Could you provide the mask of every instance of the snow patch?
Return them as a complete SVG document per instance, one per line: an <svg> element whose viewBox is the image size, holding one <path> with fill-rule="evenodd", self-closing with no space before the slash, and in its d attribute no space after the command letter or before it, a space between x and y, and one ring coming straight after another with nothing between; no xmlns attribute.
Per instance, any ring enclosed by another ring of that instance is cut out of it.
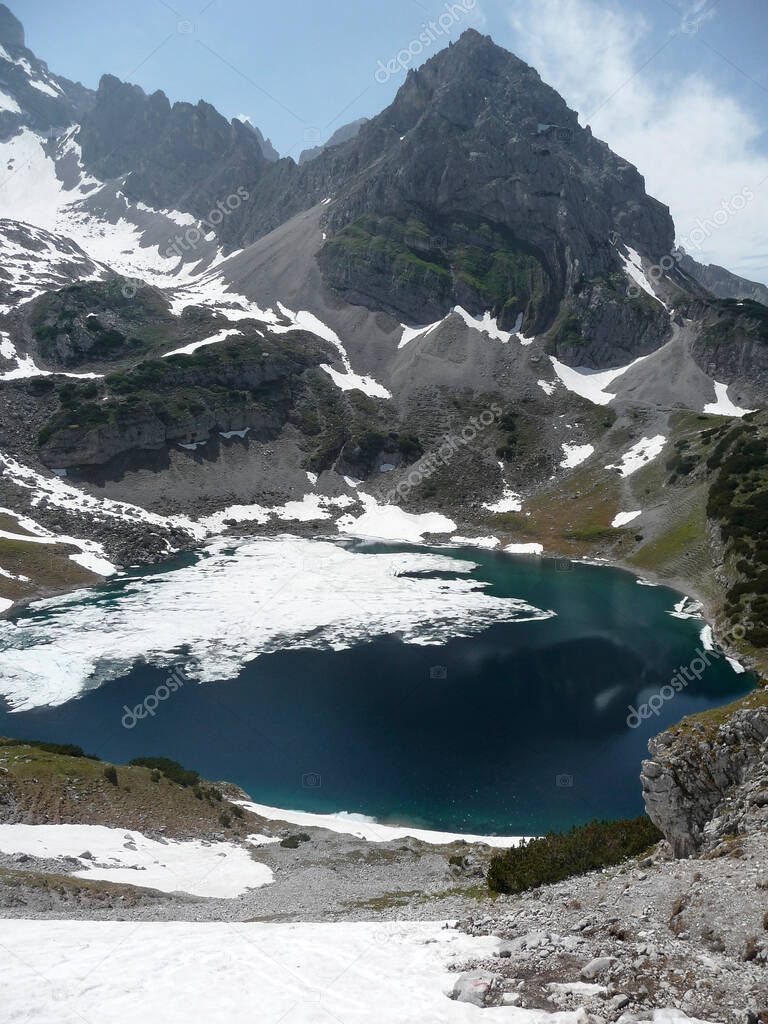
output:
<svg viewBox="0 0 768 1024"><path fill-rule="evenodd" d="M247 848L224 842L153 840L139 832L95 825L71 824L32 825L20 824L0 824L0 851L6 854L24 854L45 859L76 858L81 866L72 873L77 877L126 884L168 892L183 892L202 897L234 898L253 888L261 887L275 881L270 868L253 860ZM83 858L83 852L91 853L91 857Z"/></svg>
<svg viewBox="0 0 768 1024"><path fill-rule="evenodd" d="M205 347L221 342L234 335L240 335L243 333L238 329L225 329L208 338L197 341L163 354L164 358L180 355L191 355L199 349Z"/></svg>
<svg viewBox="0 0 768 1024"><path fill-rule="evenodd" d="M631 512L621 512L616 515L611 524L613 528L620 528L627 525L635 520L642 515L642 511L635 511Z"/></svg>
<svg viewBox="0 0 768 1024"><path fill-rule="evenodd" d="M571 469L579 466L593 455L595 450L593 446L589 444L583 445L566 444L561 445L564 457L560 464L561 468Z"/></svg>
<svg viewBox="0 0 768 1024"><path fill-rule="evenodd" d="M645 360L647 356L641 357L626 366L609 370L595 371L582 368L578 369L567 366L551 355L550 360L559 379L566 389L588 400L597 405L607 405L616 398L616 394L610 393L606 390L613 382L621 377L631 369ZM539 382L541 387L546 382Z"/></svg>
<svg viewBox="0 0 768 1024"><path fill-rule="evenodd" d="M402 541L413 543L419 543L427 533L445 534L455 531L458 525L450 519L439 513L413 514L395 505L382 505L372 496L359 492L359 497L365 510L362 515L355 517L348 515L339 519L337 525L340 533L352 536Z"/></svg>
<svg viewBox="0 0 768 1024"><path fill-rule="evenodd" d="M511 554L519 554L542 555L544 551L543 545L539 543L512 543L504 547L504 552Z"/></svg>
<svg viewBox="0 0 768 1024"><path fill-rule="evenodd" d="M495 537L464 537L459 535L455 535L450 538L452 544L460 546L471 546L490 550L500 546L500 540Z"/></svg>
<svg viewBox="0 0 768 1024"><path fill-rule="evenodd" d="M740 418L755 411L739 407L732 402L728 395L729 384L714 382L713 381L716 395L716 402L705 405L703 411L706 414L725 416Z"/></svg>
<svg viewBox="0 0 768 1024"><path fill-rule="evenodd" d="M619 471L622 477L629 477L654 460L660 455L666 444L666 438L662 435L657 435L651 438L643 438L623 455L620 464L605 466L606 469Z"/></svg>

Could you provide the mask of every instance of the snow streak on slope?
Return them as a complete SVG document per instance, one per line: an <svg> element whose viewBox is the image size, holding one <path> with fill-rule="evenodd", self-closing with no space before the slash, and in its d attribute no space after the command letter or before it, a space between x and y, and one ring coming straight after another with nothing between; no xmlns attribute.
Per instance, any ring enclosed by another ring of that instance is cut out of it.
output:
<svg viewBox="0 0 768 1024"><path fill-rule="evenodd" d="M624 264L625 271L628 277L635 282L638 287L649 295L667 309L669 309L660 297L655 292L643 268L642 259L639 253L630 246L626 246L628 256L619 253L621 259Z"/></svg>
<svg viewBox="0 0 768 1024"><path fill-rule="evenodd" d="M78 548L79 552L69 555L70 560L96 575L107 577L112 575L118 570L106 557L103 545L91 540L55 534L41 526L32 519L20 515L10 509L0 508L0 514L14 518L24 532L22 533L0 530L0 538L16 542L37 545L63 545Z"/></svg>
<svg viewBox="0 0 768 1024"><path fill-rule="evenodd" d="M0 263L4 272L0 281L0 296L7 301L0 301L0 314L7 313L18 304L29 301L46 290L58 289L77 281L92 281L102 279L108 275L110 269L93 261L82 249L69 239L51 233L41 228L4 218L0 223Z"/></svg>
<svg viewBox="0 0 768 1024"><path fill-rule="evenodd" d="M247 847L221 842L154 840L137 831L82 824L50 824L46 825L0 824L0 851L7 854L23 854L46 859L74 858L81 865L72 873L77 877L126 884L168 892L183 892L202 897L234 898L253 888L261 887L275 881L270 868L253 860ZM255 836L256 846L278 841ZM91 857L82 857L84 851L90 853Z"/></svg>
<svg viewBox="0 0 768 1024"><path fill-rule="evenodd" d="M622 477L629 477L660 455L666 443L666 438L662 435L658 435L651 438L643 438L623 455L620 464L606 466L605 469L615 469L619 471Z"/></svg>
<svg viewBox="0 0 768 1024"><path fill-rule="evenodd" d="M0 622L0 650L3 667L0 690L17 710L67 702L88 687L122 676L138 660L165 667L187 658L186 676L204 682L231 679L254 657L277 650L304 648L343 649L380 635L392 634L411 644L429 645L478 632L496 622L541 620L553 616L520 600L491 597L484 592L485 584L464 578L476 565L459 557L416 553L367 554L327 542L281 537L236 542L220 539L210 543L195 564L156 575L117 579L117 585L38 602L13 626ZM451 574L451 578L431 578L430 573Z"/></svg>
<svg viewBox="0 0 768 1024"><path fill-rule="evenodd" d="M104 184L83 170L76 125L57 141L46 140L27 127L0 145L0 216L32 225L73 240L93 259L110 267L124 276L135 277L160 286L192 280L195 262L209 267L223 259L212 235L188 214L177 211L159 211L129 199L121 190L120 183ZM193 259L185 263L173 246L182 228L199 227L197 242L181 251L192 251Z"/></svg>
<svg viewBox="0 0 768 1024"><path fill-rule="evenodd" d="M92 373L72 373L61 371L49 371L39 368L30 355L19 355L9 335L4 332L0 331L0 358L16 363L11 369L0 372L0 381L6 381L36 377L57 375L77 379L97 379L104 375Z"/></svg>
<svg viewBox="0 0 768 1024"><path fill-rule="evenodd" d="M66 483L58 477L45 477L0 451L0 478L6 478L22 489L29 492L31 506L36 507L41 504L50 505L98 521L118 520L122 522L157 526L165 529L178 528L186 531L197 539L203 539L207 532L203 526L183 516L164 517L131 504L95 497Z"/></svg>
<svg viewBox="0 0 768 1024"><path fill-rule="evenodd" d="M345 347L336 333L313 314L307 311L293 312L281 303L277 303L278 308L283 315L292 321L292 327L272 327L274 333L285 333L296 328L310 332L332 344L337 350L344 369L343 374L327 364L322 365L322 369L331 376L335 384L343 391L359 390L370 397L388 399L392 397L391 393L372 378L355 374Z"/></svg>

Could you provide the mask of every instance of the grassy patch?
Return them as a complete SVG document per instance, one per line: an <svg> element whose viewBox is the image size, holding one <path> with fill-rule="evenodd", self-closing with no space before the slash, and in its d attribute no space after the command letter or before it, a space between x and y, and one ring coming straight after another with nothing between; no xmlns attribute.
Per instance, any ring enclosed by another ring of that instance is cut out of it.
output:
<svg viewBox="0 0 768 1024"><path fill-rule="evenodd" d="M705 537L704 522L694 513L689 519L674 526L669 530L642 547L628 560L633 564L641 568L653 569L657 570L662 568L674 559L682 555L694 545L700 543Z"/></svg>
<svg viewBox="0 0 768 1024"><path fill-rule="evenodd" d="M745 709L768 708L768 684L764 684L759 688L741 699L724 706L711 709L702 713L684 718L678 725L669 730L675 735L699 732L699 727L703 727L708 738L714 738L720 727L728 722L736 712Z"/></svg>

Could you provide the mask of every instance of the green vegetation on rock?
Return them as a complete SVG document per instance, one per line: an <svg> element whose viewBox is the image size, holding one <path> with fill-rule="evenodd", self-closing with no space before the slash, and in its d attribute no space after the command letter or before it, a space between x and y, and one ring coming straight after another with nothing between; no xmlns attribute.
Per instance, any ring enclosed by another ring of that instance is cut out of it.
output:
<svg viewBox="0 0 768 1024"><path fill-rule="evenodd" d="M620 863L629 858L641 854L661 839L662 835L646 815L638 818L615 821L594 821L587 825L574 827L568 832L530 840L493 857L488 872L488 884L492 891L513 894Z"/></svg>

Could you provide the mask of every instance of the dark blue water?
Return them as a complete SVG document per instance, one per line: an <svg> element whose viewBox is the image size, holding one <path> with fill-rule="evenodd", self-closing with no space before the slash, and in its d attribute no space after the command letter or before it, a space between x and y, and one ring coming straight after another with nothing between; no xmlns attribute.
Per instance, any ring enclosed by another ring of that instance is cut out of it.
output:
<svg viewBox="0 0 768 1024"><path fill-rule="evenodd" d="M701 622L677 620L668 614L679 596L668 590L639 586L631 575L606 568L578 565L565 572L557 562L514 558L472 550L464 553L481 567L472 575L491 582L490 594L523 598L538 607L555 609L558 617L542 622L497 624L474 638L457 639L439 647L418 647L387 637L344 651L290 651L259 657L228 683L184 684L148 718L127 729L123 726L124 708L136 705L168 678L169 671L138 664L129 674L62 707L12 714L0 710L0 734L76 743L116 762L147 754L170 756L211 779L232 779L263 804L321 812L356 811L387 821L478 833L532 834L593 819L622 817L643 811L638 773L650 736L687 715L736 699L754 686L750 675L736 675L725 660L715 656L702 677L662 704L660 712L633 729L626 724L630 706L639 706L697 656Z"/></svg>

